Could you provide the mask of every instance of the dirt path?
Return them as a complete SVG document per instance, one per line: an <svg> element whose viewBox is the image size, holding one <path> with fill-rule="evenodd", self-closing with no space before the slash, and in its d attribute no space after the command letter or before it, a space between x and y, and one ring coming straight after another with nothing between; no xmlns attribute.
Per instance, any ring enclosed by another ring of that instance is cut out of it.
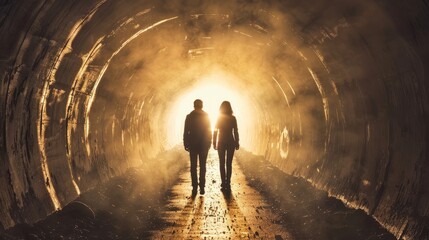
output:
<svg viewBox="0 0 429 240"><path fill-rule="evenodd" d="M290 235L283 225L279 216L271 210L271 208L260 194L254 189L249 186L241 169L235 162L233 165L233 171L231 193L225 194L220 191L220 182L218 158L215 151L210 151L207 162L206 191L204 195L191 196L191 187L189 171L187 171L181 175L179 183L174 186L171 193L171 197L168 202L167 209L162 218L171 226L161 231L155 232L153 238L156 239L235 239L239 238L264 239L292 239Z"/></svg>

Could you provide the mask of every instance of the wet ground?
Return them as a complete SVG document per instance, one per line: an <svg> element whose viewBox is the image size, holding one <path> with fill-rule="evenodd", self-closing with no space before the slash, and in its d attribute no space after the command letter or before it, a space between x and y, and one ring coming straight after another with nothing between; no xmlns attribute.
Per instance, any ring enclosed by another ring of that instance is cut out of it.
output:
<svg viewBox="0 0 429 240"><path fill-rule="evenodd" d="M277 239L339 239L343 240L356 239L396 239L375 221L360 210L348 209L340 201L328 197L324 192L313 189L306 181L285 174L262 159L240 150L233 166L232 188L230 193L224 193L220 191L219 173L216 152L210 151L207 166L206 191L204 195L191 196L190 176L187 157L182 150L174 150L163 154L139 168L130 170L125 174L97 187L81 196L62 210L33 225L21 224L0 234L1 239Z"/></svg>

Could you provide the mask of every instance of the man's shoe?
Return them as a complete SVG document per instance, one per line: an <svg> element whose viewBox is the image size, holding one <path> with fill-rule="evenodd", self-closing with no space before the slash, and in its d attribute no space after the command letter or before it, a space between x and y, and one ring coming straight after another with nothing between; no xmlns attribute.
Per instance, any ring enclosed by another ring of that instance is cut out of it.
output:
<svg viewBox="0 0 429 240"><path fill-rule="evenodd" d="M197 188L193 188L192 191L192 196L196 196L197 192Z"/></svg>
<svg viewBox="0 0 429 240"><path fill-rule="evenodd" d="M200 194L202 195L206 194L205 193L204 187L200 187Z"/></svg>

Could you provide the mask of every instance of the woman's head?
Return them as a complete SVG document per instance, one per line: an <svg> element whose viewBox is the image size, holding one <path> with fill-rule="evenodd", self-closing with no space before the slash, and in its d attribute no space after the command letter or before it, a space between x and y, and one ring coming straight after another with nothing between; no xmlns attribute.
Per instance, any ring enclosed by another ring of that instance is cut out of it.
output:
<svg viewBox="0 0 429 240"><path fill-rule="evenodd" d="M221 114L225 114L232 115L233 113L233 111L231 105L229 101L223 101L221 105L220 106L219 111Z"/></svg>

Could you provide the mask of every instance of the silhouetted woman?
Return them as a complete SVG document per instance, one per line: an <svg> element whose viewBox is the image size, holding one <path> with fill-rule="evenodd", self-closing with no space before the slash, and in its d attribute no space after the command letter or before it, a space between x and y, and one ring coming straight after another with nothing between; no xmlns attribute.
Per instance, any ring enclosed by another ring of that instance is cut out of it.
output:
<svg viewBox="0 0 429 240"><path fill-rule="evenodd" d="M224 101L221 105L219 110L220 114L217 120L214 131L213 140L213 145L214 149L218 151L219 158L220 162L220 166L221 184L222 190L230 190L230 183L232 172L232 162L234 151L239 149L239 137L237 125L237 121L233 113L231 105L229 101Z"/></svg>

